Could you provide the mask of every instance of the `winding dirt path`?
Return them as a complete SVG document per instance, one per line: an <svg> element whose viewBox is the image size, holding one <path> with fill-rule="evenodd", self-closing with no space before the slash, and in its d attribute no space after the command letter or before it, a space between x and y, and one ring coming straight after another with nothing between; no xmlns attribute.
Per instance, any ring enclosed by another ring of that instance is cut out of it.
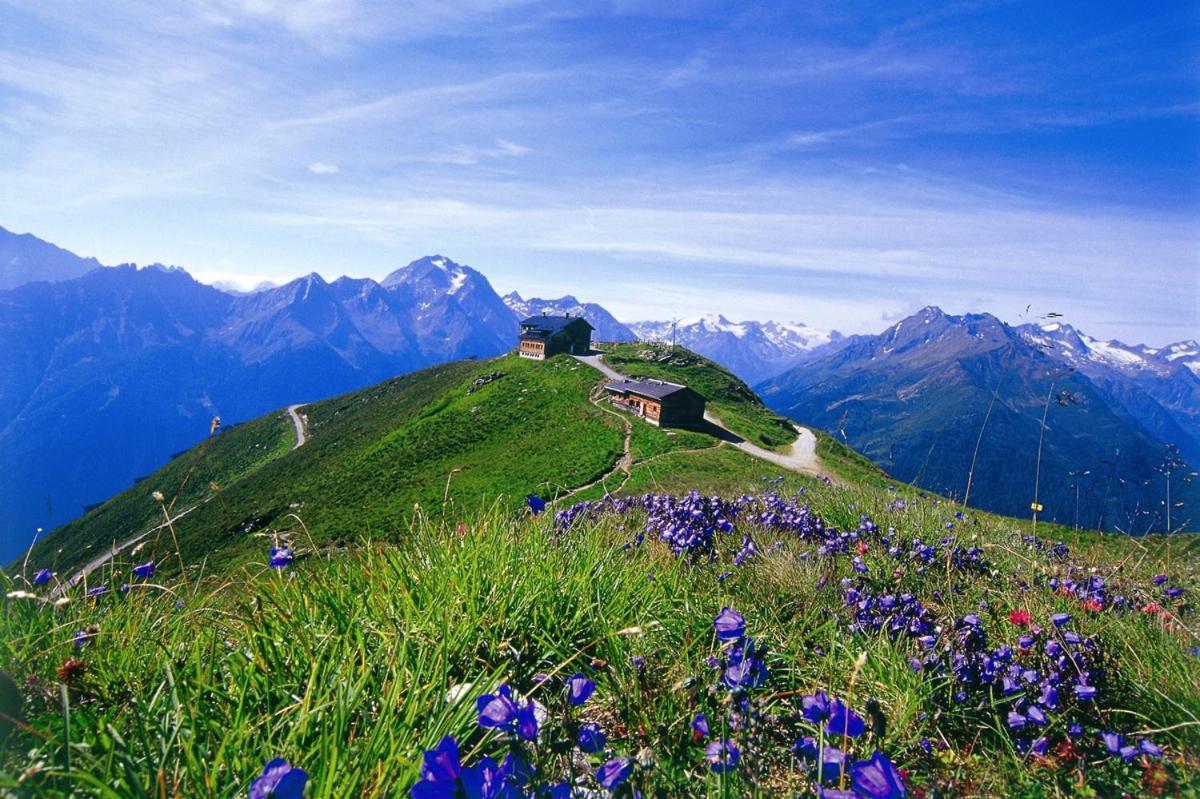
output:
<svg viewBox="0 0 1200 799"><path fill-rule="evenodd" d="M816 438L812 431L793 423L798 436L787 452L780 453L760 447L739 437L739 441L729 441L732 445L752 456L772 463L792 471L818 477L826 474L816 452ZM718 417L706 412L705 419L721 429L726 430Z"/></svg>
<svg viewBox="0 0 1200 799"><path fill-rule="evenodd" d="M304 403L289 405L287 411L291 418L294 425L296 436L296 440L291 450L298 449L305 444L307 440L305 418L297 411L302 407L304 407Z"/></svg>
<svg viewBox="0 0 1200 799"><path fill-rule="evenodd" d="M103 554L94 558L77 571L68 579L59 583L51 592L51 598L57 598L68 589L80 583L91 573L102 566L118 554L132 547L145 539L152 534L165 529L194 510L212 499L211 495L200 502L188 507L161 523L135 536L115 545Z"/></svg>
<svg viewBox="0 0 1200 799"><path fill-rule="evenodd" d="M786 453L775 452L755 445L728 429L719 418L707 411L703 418L713 427L717 437L752 456L792 471L812 476L823 476L827 473L816 453L816 438L813 431L792 423L799 436ZM599 371L611 380L624 380L628 378L603 362L599 353L585 356L572 356L581 362ZM627 435L626 442L627 453L629 440Z"/></svg>
<svg viewBox="0 0 1200 799"><path fill-rule="evenodd" d="M633 429L631 420L604 405L604 397L597 397L591 401L599 410L614 416L622 422L623 428L623 453L611 469L595 480L577 487L562 495L555 497L554 502L558 502L604 482L619 471L624 475L618 486L610 491L618 491L630 478L633 461L631 446L631 440Z"/></svg>
<svg viewBox="0 0 1200 799"><path fill-rule="evenodd" d="M212 499L212 494L201 501L183 509L163 522L112 547L103 554L94 558L74 573L65 581L60 582L51 593L52 598L57 598L66 590L81 582L92 572L101 567L120 553L134 546L152 534L161 531ZM294 425L296 440L291 448L294 452L308 441L304 416L297 411L306 404L300 403L288 406L287 411ZM627 435L626 440L626 452L628 453L629 439Z"/></svg>

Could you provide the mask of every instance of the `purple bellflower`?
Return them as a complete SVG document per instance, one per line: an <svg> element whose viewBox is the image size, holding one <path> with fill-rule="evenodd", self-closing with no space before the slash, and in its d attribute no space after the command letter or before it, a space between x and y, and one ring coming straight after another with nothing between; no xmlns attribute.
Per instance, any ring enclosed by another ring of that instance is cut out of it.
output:
<svg viewBox="0 0 1200 799"><path fill-rule="evenodd" d="M261 775L252 782L249 792L249 799L301 799L309 776L304 770L292 767L286 760L276 758L266 764Z"/></svg>

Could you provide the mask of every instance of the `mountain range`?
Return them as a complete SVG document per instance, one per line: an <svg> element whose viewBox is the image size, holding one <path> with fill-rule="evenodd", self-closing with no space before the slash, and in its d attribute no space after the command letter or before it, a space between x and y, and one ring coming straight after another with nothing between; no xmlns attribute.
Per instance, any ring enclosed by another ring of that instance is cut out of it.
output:
<svg viewBox="0 0 1200 799"><path fill-rule="evenodd" d="M512 348L521 317L543 313L582 315L592 323L599 341L672 340L720 363L761 390L775 409L834 433L903 479L959 496L965 490L962 447L970 454L993 392L1004 401L986 427L972 497L979 505L1014 512L1028 507L1030 489L1000 480L1002 452L1022 463L1045 395L1044 374L1066 370L1071 415L1088 421L1073 427L1050 413L1051 429L1072 428L1076 442L1046 435L1047 490L1061 493L1059 473L1089 471L1094 484L1102 460L1115 481L1146 483L1165 443L1175 445L1188 463L1200 463L1200 347L1189 341L1158 349L1095 340L1061 323L1009 327L987 314L953 318L931 308L876 336L844 336L795 323L732 321L720 315L684 322L620 322L602 306L572 297L526 299L516 291L501 298L481 272L440 255L423 257L378 280L343 277L330 282L315 274L241 294L200 283L182 269L158 265L103 267L40 240L0 229L4 280L23 283L0 292L0 471L0 557L8 558L25 545L35 527L55 527L134 482L209 434L213 416L228 426L289 404L325 398L431 365L466 357L489 357ZM1147 508L1153 497L1091 484L1080 489L1080 520L1125 525L1132 507ZM1062 519L1062 504L1056 495L1051 513Z"/></svg>
<svg viewBox="0 0 1200 799"><path fill-rule="evenodd" d="M813 329L801 323L760 322L754 321L733 322L719 314L681 322L638 322L631 326L638 340L676 343L718 362L749 383L756 383L781 373L802 361L805 354L818 347L844 338L837 330L827 333Z"/></svg>
<svg viewBox="0 0 1200 799"><path fill-rule="evenodd" d="M989 314L949 315L931 306L874 336L855 336L812 350L800 365L757 386L765 401L775 410L827 430L887 469L893 476L957 498L968 494L972 504L1009 515L1029 514L1034 499L1045 507L1042 518L1066 524L1136 532L1165 529L1167 520L1165 464L1172 459L1171 444L1181 453L1195 453L1200 432L1196 424L1200 386L1187 342L1163 350L1137 349L1086 338L1062 324L1012 327ZM1200 483L1191 482L1189 466L1172 467L1172 528L1200 511Z"/></svg>
<svg viewBox="0 0 1200 799"><path fill-rule="evenodd" d="M1056 360L1086 375L1111 407L1126 414L1160 440L1175 445L1189 463L1200 464L1200 347L1195 340L1182 341L1160 349L1138 345L1130 346L1117 341L1099 341L1063 323L1051 322L1043 325L1023 325L1017 329L1026 340Z"/></svg>
<svg viewBox="0 0 1200 799"><path fill-rule="evenodd" d="M582 316L594 327L593 340L600 342L624 342L638 340L638 335L630 327L620 322L609 312L599 304L581 302L571 295L556 299L543 299L537 298L523 299L520 294L514 291L504 296L503 300L518 318L525 318L541 314Z"/></svg>
<svg viewBox="0 0 1200 799"><path fill-rule="evenodd" d="M159 266L94 268L82 277L53 283L33 282L0 293L0 470L0 533L6 557L25 544L34 528L58 525L159 467L171 453L190 447L209 434L213 416L230 425L291 403L311 401L358 388L435 363L497 354L511 347L517 331L516 318L479 272L433 255L398 269L381 282L343 277L330 283L313 273L276 288L236 296L198 282L183 270Z"/></svg>
<svg viewBox="0 0 1200 799"><path fill-rule="evenodd" d="M73 253L42 240L31 234L16 234L0 226L0 290L12 288L28 283L42 281L51 282L78 278L101 265L96 259L79 257Z"/></svg>

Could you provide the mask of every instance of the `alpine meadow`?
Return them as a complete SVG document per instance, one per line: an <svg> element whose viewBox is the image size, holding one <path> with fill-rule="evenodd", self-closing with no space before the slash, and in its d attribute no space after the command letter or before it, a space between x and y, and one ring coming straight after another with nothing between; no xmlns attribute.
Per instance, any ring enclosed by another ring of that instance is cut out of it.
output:
<svg viewBox="0 0 1200 799"><path fill-rule="evenodd" d="M0 605L0 799L1021 799L1200 798L1200 16L1194 2L1138 6L1019 2L841 4L718 1L557 3L550 0L190 0L0 1Z"/></svg>

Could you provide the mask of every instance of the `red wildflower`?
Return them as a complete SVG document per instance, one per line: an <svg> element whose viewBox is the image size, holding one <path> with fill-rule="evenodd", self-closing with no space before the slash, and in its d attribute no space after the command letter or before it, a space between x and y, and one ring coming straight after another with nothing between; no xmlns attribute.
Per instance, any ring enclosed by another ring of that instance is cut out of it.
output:
<svg viewBox="0 0 1200 799"><path fill-rule="evenodd" d="M1057 745L1054 750L1054 754L1061 760L1069 760L1077 758L1080 754L1072 742L1068 740L1064 740Z"/></svg>
<svg viewBox="0 0 1200 799"><path fill-rule="evenodd" d="M78 660L73 658L67 658L57 671L58 678L64 683L71 684L78 680L83 674L86 668L85 664L82 660Z"/></svg>
<svg viewBox="0 0 1200 799"><path fill-rule="evenodd" d="M1158 763L1150 762L1142 762L1143 771L1142 782L1150 795L1157 796L1165 795L1166 791L1169 786L1170 780L1168 773L1165 767Z"/></svg>
<svg viewBox="0 0 1200 799"><path fill-rule="evenodd" d="M1099 612L1103 610L1103 606L1099 601L1094 598L1090 598L1081 603L1086 610L1094 612Z"/></svg>
<svg viewBox="0 0 1200 799"><path fill-rule="evenodd" d="M1010 622L1016 625L1025 627L1029 626L1032 620L1031 614L1027 610L1021 609L1016 609L1011 612L1009 618Z"/></svg>
<svg viewBox="0 0 1200 799"><path fill-rule="evenodd" d="M864 555L868 553L870 548L868 544L864 541L859 541L857 545L856 550L858 555Z"/></svg>
<svg viewBox="0 0 1200 799"><path fill-rule="evenodd" d="M1145 613L1150 614L1162 613L1163 609L1160 605L1154 602L1150 602L1140 609Z"/></svg>

